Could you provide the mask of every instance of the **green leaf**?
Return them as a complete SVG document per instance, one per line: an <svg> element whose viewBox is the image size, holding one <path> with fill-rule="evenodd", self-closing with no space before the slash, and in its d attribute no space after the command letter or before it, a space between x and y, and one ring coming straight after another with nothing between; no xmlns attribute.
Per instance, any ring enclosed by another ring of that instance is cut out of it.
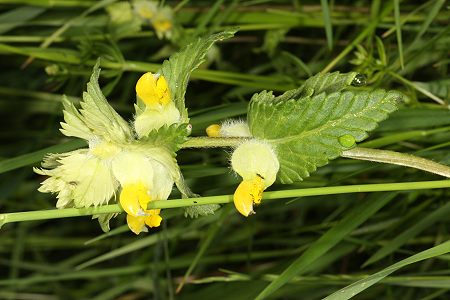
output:
<svg viewBox="0 0 450 300"><path fill-rule="evenodd" d="M386 268L368 277L358 281L350 285L339 290L323 299L325 300L344 300L349 299L360 293L371 286L375 284L392 273L408 265L445 254L450 252L450 241L448 241L439 245L421 252L409 257Z"/></svg>
<svg viewBox="0 0 450 300"><path fill-rule="evenodd" d="M282 95L275 98L274 101L286 101L295 98L297 99L305 97L317 95L323 92L328 94L334 92L340 91L345 88L353 84L360 86L361 85L360 80L364 75L354 72L346 73L334 72L332 73L324 73L326 74L319 73L307 79L303 85L300 88L291 90L286 92Z"/></svg>
<svg viewBox="0 0 450 300"><path fill-rule="evenodd" d="M314 76L307 79L304 84L308 88L314 89L314 95L317 95L323 92L328 93L328 94L334 92L340 91L345 88L353 84L354 84L355 78L359 78L357 77L362 75L355 72L344 73L336 72L331 73L324 73L326 74L319 73Z"/></svg>
<svg viewBox="0 0 450 300"><path fill-rule="evenodd" d="M46 8L31 6L22 6L17 8L9 10L1 14L0 15L0 34L4 35L6 33L17 27L22 26L28 22L41 14L45 12Z"/></svg>
<svg viewBox="0 0 450 300"><path fill-rule="evenodd" d="M184 213L185 217L198 218L196 217L202 216L213 215L221 206L217 204L206 204L204 205L197 205L186 207Z"/></svg>
<svg viewBox="0 0 450 300"><path fill-rule="evenodd" d="M95 65L89 82L87 85L87 92L83 92L83 99L80 103L82 108L78 111L72 103L65 98L63 102L64 106L64 120L66 121L61 123L61 132L67 136L71 136L88 139L98 136L110 141L124 142L133 139L133 134L129 125L111 106L107 101L100 88L98 82L100 71L100 59Z"/></svg>
<svg viewBox="0 0 450 300"><path fill-rule="evenodd" d="M179 52L173 55L167 60L165 60L159 73L163 75L167 80L172 97L172 99L181 114L181 122L189 122L187 110L185 107L185 94L190 75L205 59L205 57L208 51L215 42L223 40L232 37L236 31L235 28L203 38L200 38L188 45Z"/></svg>
<svg viewBox="0 0 450 300"><path fill-rule="evenodd" d="M115 213L111 213L109 214L100 214L94 215L93 214L92 219L98 219L99 224L103 232L105 232L105 233L110 231L110 227L109 223L111 219L116 217L119 214Z"/></svg>
<svg viewBox="0 0 450 300"><path fill-rule="evenodd" d="M330 94L322 93L299 99L292 99L274 103L272 93L264 91L253 96L249 106L248 119L250 130L254 137L266 140L274 147L280 163L280 169L278 176L282 183L290 183L302 180L319 167L340 156L344 150L351 148L347 143L342 143L343 136L347 142L351 136L357 143L367 138L367 132L373 130L379 122L387 118L388 114L396 110L398 103L404 96L398 92L378 89L370 92L356 91L335 92ZM334 90L333 84L326 86L315 83L309 86L316 86L316 90Z"/></svg>
<svg viewBox="0 0 450 300"><path fill-rule="evenodd" d="M158 129L151 131L147 136L140 139L140 143L143 143L147 146L162 147L166 149L174 156L176 152L180 149L182 144L186 141L188 136L190 132L190 126L187 124L182 124L176 123L169 126L165 125Z"/></svg>

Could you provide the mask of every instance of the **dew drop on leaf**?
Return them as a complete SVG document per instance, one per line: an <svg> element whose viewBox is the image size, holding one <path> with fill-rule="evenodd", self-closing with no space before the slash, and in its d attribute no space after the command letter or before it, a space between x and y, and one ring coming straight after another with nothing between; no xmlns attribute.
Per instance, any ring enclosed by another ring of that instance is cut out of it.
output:
<svg viewBox="0 0 450 300"><path fill-rule="evenodd" d="M338 139L339 143L344 147L349 148L355 145L355 139L352 135L347 134L340 136Z"/></svg>
<svg viewBox="0 0 450 300"><path fill-rule="evenodd" d="M363 86L367 84L367 77L363 74L357 74L353 80L352 79L351 85L358 87Z"/></svg>

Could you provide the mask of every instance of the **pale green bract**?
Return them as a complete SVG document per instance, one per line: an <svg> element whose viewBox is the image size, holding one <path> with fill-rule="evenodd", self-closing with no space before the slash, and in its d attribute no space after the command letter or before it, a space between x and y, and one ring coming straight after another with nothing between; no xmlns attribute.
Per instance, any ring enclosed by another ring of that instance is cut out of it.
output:
<svg viewBox="0 0 450 300"><path fill-rule="evenodd" d="M209 204L207 205L203 205L186 207L184 213L185 217L197 218L200 216L205 216L214 214L216 210L220 209L220 205L216 204Z"/></svg>
<svg viewBox="0 0 450 300"><path fill-rule="evenodd" d="M86 140L90 140L97 136L108 141L125 142L133 139L133 134L129 125L109 104L103 94L99 86L98 81L100 70L99 65L101 61L97 61L87 87L87 91L83 93L83 101L81 101L81 108L79 112L72 103L65 97L63 98L64 109L63 113L65 122L61 122L61 131L64 135L69 136L78 137Z"/></svg>
<svg viewBox="0 0 450 300"><path fill-rule="evenodd" d="M357 143L367 138L367 133L375 128L379 122L387 118L388 114L396 110L399 103L405 96L399 92L377 89L369 92L354 90L341 91L353 83L358 73L341 74L337 73L317 75L307 80L303 86L298 89L289 91L279 97L275 97L272 92L264 91L253 96L248 109L248 121L251 133L254 137L264 140L273 146L280 163L279 180L283 183L290 183L303 180L319 167L340 156L343 151L355 146L340 142L340 137L353 137Z"/></svg>
<svg viewBox="0 0 450 300"><path fill-rule="evenodd" d="M187 123L189 121L187 109L185 107L185 94L190 75L201 63L205 61L205 56L214 43L232 37L237 30L235 29L230 29L210 36L205 38L198 38L179 52L173 55L163 63L162 67L158 73L159 73L165 77L168 83L172 96L172 100L180 112L181 116L181 122Z"/></svg>

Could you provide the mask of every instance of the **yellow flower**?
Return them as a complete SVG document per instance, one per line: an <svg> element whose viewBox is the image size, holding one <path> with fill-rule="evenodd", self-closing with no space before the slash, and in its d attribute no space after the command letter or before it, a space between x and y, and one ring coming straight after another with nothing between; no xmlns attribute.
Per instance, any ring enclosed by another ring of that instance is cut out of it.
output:
<svg viewBox="0 0 450 300"><path fill-rule="evenodd" d="M241 176L243 180L234 193L234 203L237 210L246 217L254 213L253 205L261 204L262 194L265 189L274 183L279 167L279 162L274 151L270 145L262 141L254 140L250 140L240 145L233 153L231 159L231 163L233 170Z"/></svg>
<svg viewBox="0 0 450 300"><path fill-rule="evenodd" d="M145 223L150 227L158 227L162 219L159 215L161 209L148 210L147 206L150 201L155 199L160 200L166 200L171 192L174 181L166 167L155 160L143 154L125 151L112 160L112 170L114 175L120 183L122 187L119 199L121 205L127 214L127 222L130 229L137 234L145 230Z"/></svg>
<svg viewBox="0 0 450 300"><path fill-rule="evenodd" d="M58 198L57 207L87 207L108 204L111 199L118 200L126 213L129 227L136 234L146 230L146 226L157 227L161 222L160 209L147 210L147 204L153 200L167 200L171 192L175 181L180 179L179 168L172 154L165 148L139 141L129 124L109 105L98 84L99 69L97 63L81 104L82 109L78 109L65 98L64 103L64 120L61 124L63 135L81 138L88 142L89 147L62 154L51 154L44 158L41 168L34 168L36 173L48 176L42 183L39 192L56 193ZM146 109L143 113L150 119L154 114L162 120L162 124L144 124L148 120L142 119L146 130L156 129L169 122L162 117L167 116L167 107L173 105L167 83L163 77L148 73L143 76L136 86L138 97L146 104ZM107 216L96 215L104 230L109 227L107 222L114 214Z"/></svg>
<svg viewBox="0 0 450 300"><path fill-rule="evenodd" d="M156 130L165 125L168 126L180 122L180 113L171 98L171 94L166 79L161 75L148 72L141 76L136 85L136 90L137 96L145 105L144 109L137 107L136 116L134 123L135 130L139 137L147 136L151 130Z"/></svg>

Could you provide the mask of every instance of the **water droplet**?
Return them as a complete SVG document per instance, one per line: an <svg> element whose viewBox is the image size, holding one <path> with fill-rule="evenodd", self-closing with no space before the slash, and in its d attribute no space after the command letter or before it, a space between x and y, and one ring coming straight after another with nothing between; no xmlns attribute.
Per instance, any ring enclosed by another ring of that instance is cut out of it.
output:
<svg viewBox="0 0 450 300"><path fill-rule="evenodd" d="M358 87L363 86L367 84L367 79L366 75L362 74L358 73L360 74L357 74L353 80L352 79L351 85Z"/></svg>
<svg viewBox="0 0 450 300"><path fill-rule="evenodd" d="M341 136L338 139L339 143L344 147L349 148L354 146L356 142L354 137L352 135L346 134Z"/></svg>

